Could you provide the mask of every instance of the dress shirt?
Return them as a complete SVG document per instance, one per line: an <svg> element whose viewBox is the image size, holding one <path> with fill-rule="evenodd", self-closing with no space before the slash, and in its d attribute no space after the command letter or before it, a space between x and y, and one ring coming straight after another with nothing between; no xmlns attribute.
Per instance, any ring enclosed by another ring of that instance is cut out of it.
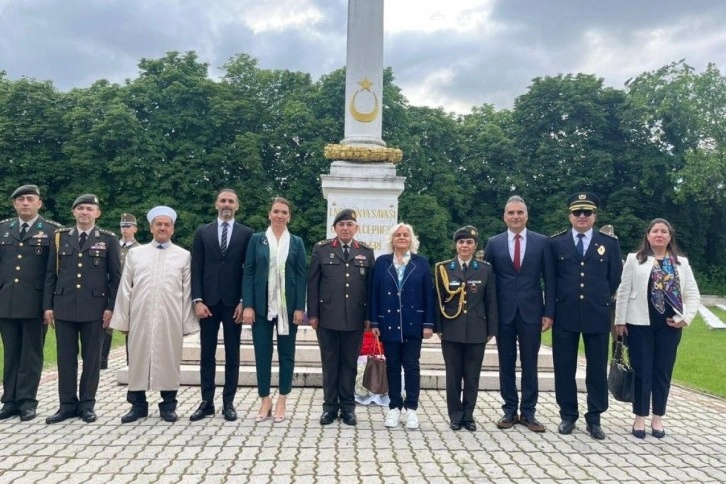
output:
<svg viewBox="0 0 726 484"><path fill-rule="evenodd" d="M582 253L587 253L589 245L592 240L593 236L593 230L592 228L583 234L582 240L584 249ZM577 246L579 238L578 237L579 232L572 228L571 232L573 243Z"/></svg>
<svg viewBox="0 0 726 484"><path fill-rule="evenodd" d="M152 241L154 247L158 249L160 247L164 249L167 249L171 244L171 242L161 243L158 242L154 240L153 243Z"/></svg>
<svg viewBox="0 0 726 484"><path fill-rule="evenodd" d="M228 225L227 232L227 249L229 249L229 244L232 237L233 228L234 224L234 219L227 221L218 218L217 232L218 238L218 243L221 248L222 234L223 228L222 224L226 221Z"/></svg>
<svg viewBox="0 0 726 484"><path fill-rule="evenodd" d="M28 225L28 230L30 230L36 222L38 220L39 216L37 216L32 219L33 220L25 221L19 218L19 227L22 227L22 224L25 223Z"/></svg>
<svg viewBox="0 0 726 484"><path fill-rule="evenodd" d="M525 227L520 234L520 259L519 264L520 268L524 257L526 249L527 234L527 230ZM508 246L510 258L514 262L515 236L516 235L512 231L508 229L507 233Z"/></svg>

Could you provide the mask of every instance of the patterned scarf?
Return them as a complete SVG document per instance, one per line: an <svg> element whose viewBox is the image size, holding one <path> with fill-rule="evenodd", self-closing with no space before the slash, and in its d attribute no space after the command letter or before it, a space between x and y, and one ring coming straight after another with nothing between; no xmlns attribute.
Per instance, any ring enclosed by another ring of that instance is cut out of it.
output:
<svg viewBox="0 0 726 484"><path fill-rule="evenodd" d="M669 256L667 254L660 265L658 259L654 259L654 264L651 273L652 284L651 301L656 310L661 314L664 314L666 301L678 314L683 314L683 307L682 296L680 290L680 282L678 273L675 269Z"/></svg>

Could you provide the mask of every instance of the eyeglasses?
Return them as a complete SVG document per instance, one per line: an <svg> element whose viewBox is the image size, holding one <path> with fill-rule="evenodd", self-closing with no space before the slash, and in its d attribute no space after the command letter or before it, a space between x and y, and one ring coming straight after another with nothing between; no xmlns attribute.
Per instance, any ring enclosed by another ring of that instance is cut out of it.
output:
<svg viewBox="0 0 726 484"><path fill-rule="evenodd" d="M573 210L572 213L574 216L579 217L585 215L583 216L588 217L592 215L593 214L593 210Z"/></svg>

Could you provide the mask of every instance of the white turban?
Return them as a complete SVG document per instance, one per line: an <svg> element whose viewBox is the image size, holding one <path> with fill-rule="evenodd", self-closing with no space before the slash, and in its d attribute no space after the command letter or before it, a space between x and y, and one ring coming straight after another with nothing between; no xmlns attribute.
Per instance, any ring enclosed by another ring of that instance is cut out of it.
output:
<svg viewBox="0 0 726 484"><path fill-rule="evenodd" d="M171 207L165 206L156 206L150 210L147 214L147 219L149 223L153 223L154 218L161 216L169 216L174 224L177 218L177 213Z"/></svg>

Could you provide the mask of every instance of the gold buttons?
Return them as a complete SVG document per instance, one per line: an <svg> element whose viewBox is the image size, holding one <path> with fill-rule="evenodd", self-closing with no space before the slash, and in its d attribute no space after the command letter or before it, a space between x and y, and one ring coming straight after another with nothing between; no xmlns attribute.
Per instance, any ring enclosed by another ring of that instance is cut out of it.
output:
<svg viewBox="0 0 726 484"><path fill-rule="evenodd" d="M582 288L584 288L584 284L581 283L580 286Z"/></svg>
<svg viewBox="0 0 726 484"><path fill-rule="evenodd" d="M581 266L584 266L585 265L584 260L582 263L581 261Z"/></svg>
<svg viewBox="0 0 726 484"><path fill-rule="evenodd" d="M76 286L77 289L80 289L81 287L80 283L79 285L78 283Z"/></svg>
<svg viewBox="0 0 726 484"><path fill-rule="evenodd" d="M78 276L76 277L81 278L81 274L80 273L76 275Z"/></svg>
<svg viewBox="0 0 726 484"><path fill-rule="evenodd" d="M22 270L21 269L20 266L17 266L16 269L18 271Z"/></svg>
<svg viewBox="0 0 726 484"><path fill-rule="evenodd" d="M80 268L84 265L82 263L78 263L78 267Z"/></svg>
<svg viewBox="0 0 726 484"><path fill-rule="evenodd" d="M583 300L585 296L584 295L580 295L580 299Z"/></svg>
<svg viewBox="0 0 726 484"><path fill-rule="evenodd" d="M24 243L20 242L19 245L20 247L24 246Z"/></svg>
<svg viewBox="0 0 726 484"><path fill-rule="evenodd" d="M467 314L467 310L463 310L463 314Z"/></svg>
<svg viewBox="0 0 726 484"><path fill-rule="evenodd" d="M78 254L78 257L82 257L82 253L80 251Z"/></svg>
<svg viewBox="0 0 726 484"><path fill-rule="evenodd" d="M14 279L14 282L17 283L19 282L19 279L15 278L17 279Z"/></svg>
<svg viewBox="0 0 726 484"><path fill-rule="evenodd" d="M20 254L16 257L18 257L18 259L22 259L22 255Z"/></svg>

